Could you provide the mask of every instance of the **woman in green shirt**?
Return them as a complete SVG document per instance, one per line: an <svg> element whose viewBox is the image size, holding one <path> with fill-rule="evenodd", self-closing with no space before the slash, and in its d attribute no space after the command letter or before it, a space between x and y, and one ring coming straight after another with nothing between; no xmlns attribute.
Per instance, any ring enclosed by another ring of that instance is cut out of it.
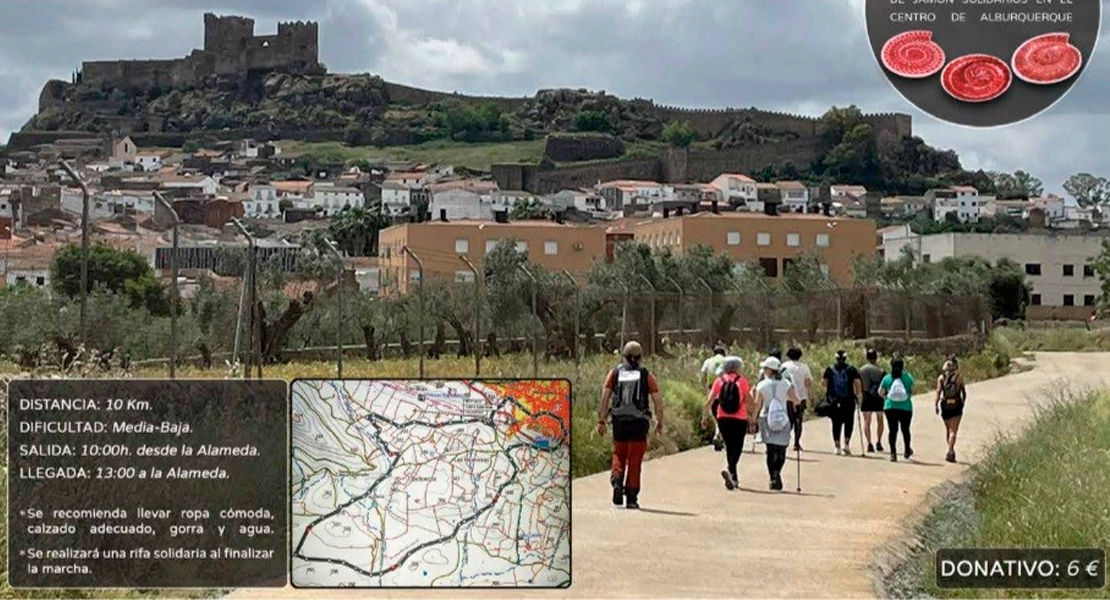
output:
<svg viewBox="0 0 1110 600"><path fill-rule="evenodd" d="M905 451L904 456L908 461L913 455L911 444L910 424L912 420L913 410L912 395L914 379L904 368L904 361L900 358L895 358L891 363L890 373L885 376L880 384L879 394L884 400L884 412L886 416L888 427L888 439L892 462L897 462L897 453L896 444L898 431L901 430Z"/></svg>

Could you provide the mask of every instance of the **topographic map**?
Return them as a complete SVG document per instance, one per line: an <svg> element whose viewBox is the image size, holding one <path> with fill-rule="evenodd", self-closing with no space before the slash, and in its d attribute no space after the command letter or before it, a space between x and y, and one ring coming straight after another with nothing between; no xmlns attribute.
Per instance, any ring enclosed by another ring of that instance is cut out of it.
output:
<svg viewBox="0 0 1110 600"><path fill-rule="evenodd" d="M292 385L292 583L299 587L564 587L570 583L570 387L567 381L417 381L297 380Z"/></svg>

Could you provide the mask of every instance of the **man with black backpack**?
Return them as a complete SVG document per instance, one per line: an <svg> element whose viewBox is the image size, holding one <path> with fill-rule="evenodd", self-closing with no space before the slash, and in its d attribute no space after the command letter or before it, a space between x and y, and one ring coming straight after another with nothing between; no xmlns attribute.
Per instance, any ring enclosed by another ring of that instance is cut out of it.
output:
<svg viewBox="0 0 1110 600"><path fill-rule="evenodd" d="M655 433L660 433L663 427L664 407L656 378L641 365L642 347L638 342L630 341L622 348L623 362L608 373L601 394L597 430L598 434L604 436L606 432L607 419L611 418L613 430L613 451L611 477L613 491L612 502L618 506L623 505L630 509L639 509L638 500L642 462L647 448L647 441L654 405L656 422Z"/></svg>
<svg viewBox="0 0 1110 600"><path fill-rule="evenodd" d="M837 455L850 455L850 441L854 428L855 408L862 391L862 385L859 371L848 363L847 353L843 350L838 350L835 363L827 368L823 376L828 407L823 416L829 416L832 421L832 433ZM843 431L843 444L840 442Z"/></svg>
<svg viewBox="0 0 1110 600"><path fill-rule="evenodd" d="M715 417L724 442L726 454L726 469L721 471L725 487L731 491L738 487L738 474L737 467L742 453L745 437L749 430L750 424L748 406L751 391L749 381L739 372L744 362L738 356L728 356L721 365L722 372L715 380L707 397L705 406L706 414L703 424L708 425L710 417Z"/></svg>

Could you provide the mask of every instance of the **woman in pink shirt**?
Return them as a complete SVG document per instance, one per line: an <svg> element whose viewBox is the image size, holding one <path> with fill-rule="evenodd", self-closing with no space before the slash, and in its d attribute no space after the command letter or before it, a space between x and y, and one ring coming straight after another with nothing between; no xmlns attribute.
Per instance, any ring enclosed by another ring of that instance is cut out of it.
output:
<svg viewBox="0 0 1110 600"><path fill-rule="evenodd" d="M746 434L750 432L748 407L751 391L750 382L739 372L744 362L739 357L731 356L723 360L721 373L715 380L705 403L705 415L703 424L707 427L712 423L711 412L715 402L717 424L725 444L727 467L721 474L727 489L732 491L738 487L738 475L737 468L742 452Z"/></svg>

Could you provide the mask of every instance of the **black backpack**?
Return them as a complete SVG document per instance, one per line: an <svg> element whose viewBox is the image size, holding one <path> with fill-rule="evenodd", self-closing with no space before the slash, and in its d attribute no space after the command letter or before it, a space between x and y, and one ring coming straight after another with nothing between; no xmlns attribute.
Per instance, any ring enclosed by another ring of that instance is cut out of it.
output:
<svg viewBox="0 0 1110 600"><path fill-rule="evenodd" d="M723 413L730 414L737 413L740 409L741 403L740 390L736 379L722 378L722 384L718 399L720 408Z"/></svg>

